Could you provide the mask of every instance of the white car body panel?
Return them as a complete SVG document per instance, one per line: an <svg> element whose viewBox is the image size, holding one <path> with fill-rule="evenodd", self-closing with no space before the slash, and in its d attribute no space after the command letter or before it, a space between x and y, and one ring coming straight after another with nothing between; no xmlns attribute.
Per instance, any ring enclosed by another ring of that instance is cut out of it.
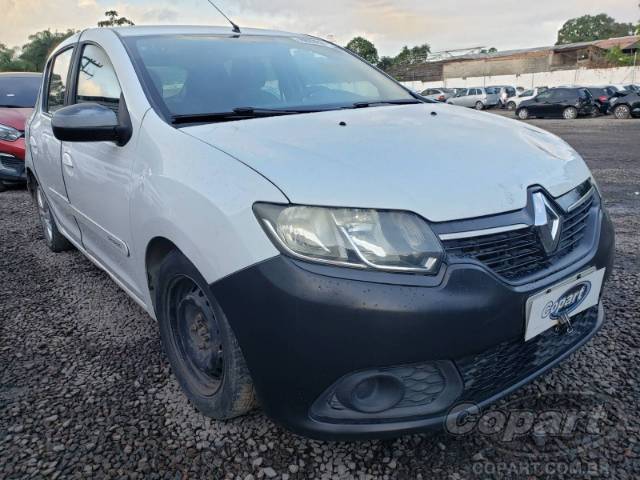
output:
<svg viewBox="0 0 640 480"><path fill-rule="evenodd" d="M494 115L437 104L388 106L360 110L338 111L188 127L185 131L227 152L262 173L281 189L293 203L316 205L410 210L433 222L476 217L519 209L526 205L528 186L539 184L555 196L562 195L590 177L588 169L578 154L560 139L542 130ZM546 148L564 151L567 158L561 159L552 156L535 141L547 143ZM338 126L341 121L347 122L347 127Z"/></svg>
<svg viewBox="0 0 640 480"><path fill-rule="evenodd" d="M229 33L229 29L201 27L138 27L134 28L88 30L65 41L55 52L79 40L95 42L106 52L115 69L133 125L133 136L124 148L108 142L55 144L49 118L38 105L28 129L26 165L41 183L63 233L95 263L106 270L122 288L153 315L153 306L147 282L146 251L153 239L164 238L175 244L209 283L279 254L252 213L253 204L257 201L407 210L436 222L482 216L524 208L529 185L541 185L555 196L564 194L591 176L580 156L560 139L539 129L495 116L436 104L379 107L257 119L180 128L169 125L151 108L119 35L198 33ZM285 35L277 32L243 30L243 35ZM62 167L62 155L74 165Z"/></svg>

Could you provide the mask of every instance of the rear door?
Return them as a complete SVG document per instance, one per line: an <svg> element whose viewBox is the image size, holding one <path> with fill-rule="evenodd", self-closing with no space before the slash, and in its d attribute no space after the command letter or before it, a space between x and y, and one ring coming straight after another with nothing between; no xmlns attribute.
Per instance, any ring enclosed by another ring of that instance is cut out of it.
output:
<svg viewBox="0 0 640 480"><path fill-rule="evenodd" d="M467 95L463 97L461 105L465 106L466 107L473 107L478 100L479 98L480 93L479 89L475 88L473 88L468 90Z"/></svg>
<svg viewBox="0 0 640 480"><path fill-rule="evenodd" d="M69 197L82 233L82 242L85 249L96 258L133 293L140 297L140 291L135 286L134 266L130 250L131 237L129 201L132 181L131 169L135 158L135 138L122 147L112 142L63 142L63 173ZM124 100L117 74L107 53L95 43L87 42L80 45L73 73L72 94L69 99L70 104L89 102L101 104L117 112Z"/></svg>
<svg viewBox="0 0 640 480"><path fill-rule="evenodd" d="M48 63L44 78L43 91L32 122L30 126L29 146L37 179L57 221L59 227L73 240L80 243L80 231L75 219L66 191L61 164L62 159L61 142L54 137L51 125L52 118L56 111L65 106L67 101L70 72L74 51L74 47L69 47L55 54Z"/></svg>

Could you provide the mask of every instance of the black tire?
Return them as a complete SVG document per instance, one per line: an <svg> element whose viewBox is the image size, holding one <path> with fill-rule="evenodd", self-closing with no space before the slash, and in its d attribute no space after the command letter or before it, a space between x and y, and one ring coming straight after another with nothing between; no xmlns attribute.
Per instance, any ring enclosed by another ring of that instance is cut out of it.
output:
<svg viewBox="0 0 640 480"><path fill-rule="evenodd" d="M563 118L567 120L572 120L577 119L578 115L578 110L574 107L568 107L564 109L563 114Z"/></svg>
<svg viewBox="0 0 640 480"><path fill-rule="evenodd" d="M245 414L257 405L254 387L243 355L236 338L221 308L211 293L206 281L191 262L178 251L173 251L166 256L158 269L155 292L155 309L164 349L176 378L187 397L200 412L209 417L220 420L230 419Z"/></svg>
<svg viewBox="0 0 640 480"><path fill-rule="evenodd" d="M526 120L530 117L529 112L527 108L520 108L516 113L516 114L520 120Z"/></svg>
<svg viewBox="0 0 640 480"><path fill-rule="evenodd" d="M50 209L49 204L40 186L36 185L35 199L39 217L42 228L45 241L51 251L57 253L71 249L72 245L60 232L57 226L54 216Z"/></svg>
<svg viewBox="0 0 640 480"><path fill-rule="evenodd" d="M0 193L6 191L7 189L7 188L1 180L0 182Z"/></svg>
<svg viewBox="0 0 640 480"><path fill-rule="evenodd" d="M631 116L631 111L628 105L621 104L623 105L619 105L614 108L613 113L616 119L624 120L626 119L630 119L632 115Z"/></svg>
<svg viewBox="0 0 640 480"><path fill-rule="evenodd" d="M508 101L506 108L510 111L515 111L517 107L516 103L512 101L510 101L509 103Z"/></svg>
<svg viewBox="0 0 640 480"><path fill-rule="evenodd" d="M484 110L485 106L482 101L477 101L475 105L475 109L479 111Z"/></svg>

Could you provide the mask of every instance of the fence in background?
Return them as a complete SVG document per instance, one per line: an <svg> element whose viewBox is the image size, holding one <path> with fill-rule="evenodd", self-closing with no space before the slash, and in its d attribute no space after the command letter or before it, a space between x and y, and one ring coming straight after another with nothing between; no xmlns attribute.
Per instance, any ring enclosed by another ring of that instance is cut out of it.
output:
<svg viewBox="0 0 640 480"><path fill-rule="evenodd" d="M599 85L640 83L640 66L626 67L599 69L588 69L566 70L510 75L458 78L448 78L443 81L432 82L412 81L404 81L403 84L412 90L419 91L432 87L442 87L457 88L499 85L510 85L531 88L538 86L552 87L566 85Z"/></svg>

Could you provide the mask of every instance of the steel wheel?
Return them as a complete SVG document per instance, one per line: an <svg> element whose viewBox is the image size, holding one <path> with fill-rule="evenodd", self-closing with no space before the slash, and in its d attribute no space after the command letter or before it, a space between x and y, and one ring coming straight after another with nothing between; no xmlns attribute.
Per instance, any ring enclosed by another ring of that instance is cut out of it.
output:
<svg viewBox="0 0 640 480"><path fill-rule="evenodd" d="M522 108L517 112L517 116L522 120L526 120L529 118L529 114L528 109L524 108Z"/></svg>
<svg viewBox="0 0 640 480"><path fill-rule="evenodd" d="M192 279L185 276L175 277L169 286L166 298L166 310L169 323L171 336L170 340L173 344L185 368L193 380L192 385L197 388L198 394L208 397L213 396L221 387L224 377L224 352L220 326L205 294Z"/></svg>
<svg viewBox="0 0 640 480"><path fill-rule="evenodd" d="M42 191L39 185L36 191L36 195L39 217L42 225L45 238L48 244L52 243L53 237L53 229L52 218L48 203L42 192Z"/></svg>
<svg viewBox="0 0 640 480"><path fill-rule="evenodd" d="M568 120L572 120L577 118L578 114L578 112L576 108L572 107L567 107L563 112L563 117Z"/></svg>
<svg viewBox="0 0 640 480"><path fill-rule="evenodd" d="M625 105L619 105L615 107L614 112L614 116L618 119L629 119L631 116L631 112L629 106Z"/></svg>

